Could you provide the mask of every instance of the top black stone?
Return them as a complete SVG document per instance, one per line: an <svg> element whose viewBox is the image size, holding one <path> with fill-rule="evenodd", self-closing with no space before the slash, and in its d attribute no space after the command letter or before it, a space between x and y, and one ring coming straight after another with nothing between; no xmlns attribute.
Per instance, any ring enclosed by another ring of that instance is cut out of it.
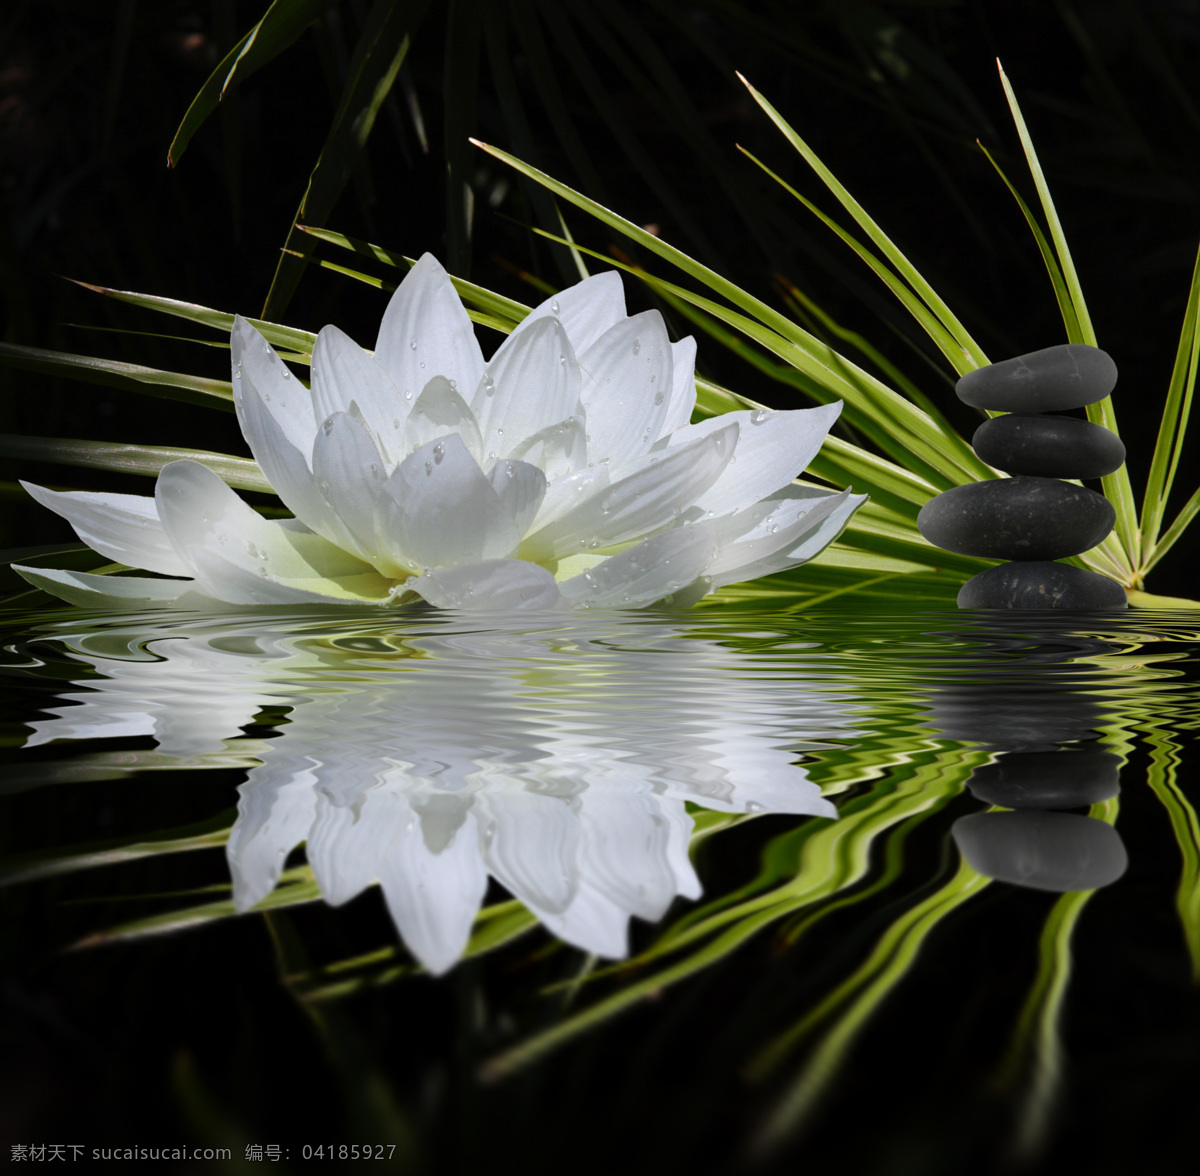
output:
<svg viewBox="0 0 1200 1176"><path fill-rule="evenodd" d="M963 376L956 385L957 396L966 403L978 408L1019 413L1056 412L1085 406L1102 399L1112 391L1117 379L1117 366L1105 351L1083 344L1067 344L1045 349L979 368Z"/></svg>

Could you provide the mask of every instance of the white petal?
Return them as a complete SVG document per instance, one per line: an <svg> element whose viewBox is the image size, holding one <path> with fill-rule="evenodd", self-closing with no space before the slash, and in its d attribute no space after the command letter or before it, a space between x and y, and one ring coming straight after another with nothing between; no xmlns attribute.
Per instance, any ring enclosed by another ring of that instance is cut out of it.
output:
<svg viewBox="0 0 1200 1176"><path fill-rule="evenodd" d="M689 336L671 345L673 373L672 387L666 413L660 429L660 435L665 436L675 432L689 424L695 405L697 395L694 370L697 347L695 339Z"/></svg>
<svg viewBox="0 0 1200 1176"><path fill-rule="evenodd" d="M397 550L380 531L380 501L388 475L384 457L365 426L348 413L340 412L328 418L319 431L313 447L313 474L319 491L350 541L343 545L387 576L404 576L410 571L400 563Z"/></svg>
<svg viewBox="0 0 1200 1176"><path fill-rule="evenodd" d="M579 883L578 860L579 822L570 800L522 789L480 793L476 803L481 829L481 840L488 869L516 898L543 911L562 912L574 896Z"/></svg>
<svg viewBox="0 0 1200 1176"><path fill-rule="evenodd" d="M580 858L583 875L588 883L624 910L648 920L659 920L676 896L675 876L668 854L670 827L661 810L664 806L683 807L650 793L638 795L591 788L580 797L580 820L582 833Z"/></svg>
<svg viewBox="0 0 1200 1176"><path fill-rule="evenodd" d="M466 402L445 377L435 376L424 388L414 404L404 427L404 443L402 455L451 433L459 434L471 455L478 462L483 459L482 439L478 423Z"/></svg>
<svg viewBox="0 0 1200 1176"><path fill-rule="evenodd" d="M425 445L408 456L387 481L386 491L396 506L386 503L388 528L393 528L407 560L417 567L432 568L505 557L514 552L521 538L508 512L457 434Z"/></svg>
<svg viewBox="0 0 1200 1176"><path fill-rule="evenodd" d="M267 896L276 886L289 852L308 836L315 814L317 802L314 773L304 768L282 775L265 766L254 769L239 791L238 816L230 832L226 853L232 876L234 905L239 912L244 912Z"/></svg>
<svg viewBox="0 0 1200 1176"><path fill-rule="evenodd" d="M584 951L608 958L622 958L628 953L628 931L629 913L586 883L579 886L571 904L561 912L542 910L531 904L527 904L550 931L566 942Z"/></svg>
<svg viewBox="0 0 1200 1176"><path fill-rule="evenodd" d="M260 517L210 470L192 461L176 461L163 468L156 487L156 501L166 532L177 552L194 568L198 586L206 595L235 604L288 604L304 602L384 602L392 586L369 567L314 533L303 533Z"/></svg>
<svg viewBox="0 0 1200 1176"><path fill-rule="evenodd" d="M310 449L315 431L311 394L294 376L263 336L243 318L236 316L231 335L231 349L235 398L255 393L290 444L302 453Z"/></svg>
<svg viewBox="0 0 1200 1176"><path fill-rule="evenodd" d="M390 464L394 466L403 456L405 419L412 403L404 398L377 361L337 327L327 326L319 334L312 353L311 399L315 427L320 427L326 419L339 412L349 412L352 403L356 403Z"/></svg>
<svg viewBox="0 0 1200 1176"><path fill-rule="evenodd" d="M178 557L166 536L159 519L154 498L150 496L84 492L56 492L22 481L22 486L39 502L68 520L80 538L96 551L117 562L172 576L189 575L187 565Z"/></svg>
<svg viewBox="0 0 1200 1176"><path fill-rule="evenodd" d="M641 607L655 602L689 585L705 572L716 551L716 533L710 524L673 529L648 539L608 559L560 585L561 592L572 604L593 607Z"/></svg>
<svg viewBox="0 0 1200 1176"><path fill-rule="evenodd" d="M850 492L828 493L813 488L790 485L754 506L724 519L715 520L721 540L720 549L709 571L715 576L737 567L750 565L775 553L792 550L809 531L815 531L825 519L842 507Z"/></svg>
<svg viewBox="0 0 1200 1176"><path fill-rule="evenodd" d="M515 334L541 318L555 317L562 323L577 355L590 346L609 328L626 317L626 311L622 281L617 271L608 271L602 274L592 276L550 297L534 308L516 329Z"/></svg>
<svg viewBox="0 0 1200 1176"><path fill-rule="evenodd" d="M661 315L654 309L617 323L578 358L584 377L581 399L586 413L589 457L593 461L609 457L614 467L646 452L659 437L668 410L673 380L672 350Z"/></svg>
<svg viewBox="0 0 1200 1176"><path fill-rule="evenodd" d="M511 459L529 462L541 469L552 482L568 477L586 467L588 450L585 415L581 407L567 419L542 428L509 451Z"/></svg>
<svg viewBox="0 0 1200 1176"><path fill-rule="evenodd" d="M489 481L500 500L501 504L512 520L518 535L524 535L532 523L545 497L547 486L547 476L536 466L523 461L503 459L495 464L488 475Z"/></svg>
<svg viewBox="0 0 1200 1176"><path fill-rule="evenodd" d="M462 955L486 892L487 880L474 815L468 813L465 822L458 828L448 846L435 853L427 847L420 824L406 825L391 845L381 865L379 876L389 911L407 947L431 974L439 975L449 970Z"/></svg>
<svg viewBox="0 0 1200 1176"><path fill-rule="evenodd" d="M545 497L534 522L537 528L544 528L568 512L608 487L612 483L607 463L580 469L572 474L550 479Z"/></svg>
<svg viewBox="0 0 1200 1176"><path fill-rule="evenodd" d="M538 565L520 560L491 560L434 571L407 582L404 588L418 593L429 603L439 608L489 609L503 611L519 609L546 610L564 607L565 601L551 573Z"/></svg>
<svg viewBox="0 0 1200 1176"><path fill-rule="evenodd" d="M728 464L738 440L738 424L728 423L691 444L644 457L629 468L625 477L616 477L608 487L588 495L586 499L528 537L521 554L534 559L560 556L622 542L673 523L714 483Z"/></svg>
<svg viewBox="0 0 1200 1176"><path fill-rule="evenodd" d="M741 544L736 544L718 554L724 566L720 572L714 572L711 578L713 586L718 588L728 584L753 579L799 565L815 557L839 536L856 510L867 500L867 496L853 495L844 492L831 497L838 499L837 505L814 526L806 528L797 540L793 540L787 547L759 557L751 562L742 562Z"/></svg>
<svg viewBox="0 0 1200 1176"><path fill-rule="evenodd" d="M483 357L470 320L445 270L433 256L427 253L421 257L403 280L390 301L383 317L375 353L376 359L405 399L411 403L434 376L442 375L465 393L475 389L483 372Z"/></svg>
<svg viewBox="0 0 1200 1176"><path fill-rule="evenodd" d="M394 788L372 787L359 794L356 805L336 804L318 788L315 818L307 839L306 856L326 901L335 906L349 902L377 879L386 853L407 822L416 820L407 799Z"/></svg>
<svg viewBox="0 0 1200 1176"><path fill-rule="evenodd" d="M545 427L564 421L577 411L581 386L581 374L570 342L560 322L554 318L541 318L528 327L513 333L490 363L476 390L471 406L482 432L485 464L511 454L516 446Z"/></svg>
<svg viewBox="0 0 1200 1176"><path fill-rule="evenodd" d="M9 566L33 586L70 603L86 607L101 608L137 609L169 606L191 608L202 607L206 603L194 580L164 580L139 577L110 576L53 569L38 569L14 564Z"/></svg>
<svg viewBox="0 0 1200 1176"><path fill-rule="evenodd" d="M677 431L669 440L666 453L732 421L741 426L735 458L718 479L696 502L701 509L723 515L740 510L788 484L803 471L819 450L841 409L841 401L809 409L775 412L765 410L741 411L721 415Z"/></svg>
<svg viewBox="0 0 1200 1176"><path fill-rule="evenodd" d="M253 378L245 377L234 382L234 401L241 430L258 464L286 507L314 531L340 546L351 550L355 545L318 490L311 470L312 452L317 430L311 423L311 407L307 429L293 441L263 400ZM240 319L235 321L233 337L236 347L250 356L263 348L275 355L253 328ZM261 357L261 365L269 366L269 360Z"/></svg>

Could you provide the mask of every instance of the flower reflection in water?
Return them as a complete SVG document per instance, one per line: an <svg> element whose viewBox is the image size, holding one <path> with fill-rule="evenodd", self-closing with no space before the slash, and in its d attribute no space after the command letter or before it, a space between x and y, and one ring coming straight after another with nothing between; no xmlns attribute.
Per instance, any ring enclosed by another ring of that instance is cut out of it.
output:
<svg viewBox="0 0 1200 1176"><path fill-rule="evenodd" d="M342 904L378 880L398 930L413 954L433 973L452 968L467 942L491 875L519 899L555 934L586 951L614 958L626 954L629 917L658 920L677 895L696 899L701 887L687 855L693 823L685 802L730 813L772 812L833 818L835 811L795 760L806 741L851 736L848 698L815 680L816 663L772 652L771 662L704 636L699 617L685 625L594 612L513 623L489 617L421 616L406 629L376 618L281 618L276 629L267 615L163 621L161 615L55 626L55 643L102 674L35 727L30 742L149 734L165 754L195 758L220 753L266 706L289 711L277 738L258 742L227 847L236 905L245 911L274 890L289 852L302 841L325 899Z"/></svg>

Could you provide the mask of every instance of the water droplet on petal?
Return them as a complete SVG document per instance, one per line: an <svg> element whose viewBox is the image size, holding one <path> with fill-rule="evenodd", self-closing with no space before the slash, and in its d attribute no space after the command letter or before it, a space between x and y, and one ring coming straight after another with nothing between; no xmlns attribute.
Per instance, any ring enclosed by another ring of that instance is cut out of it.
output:
<svg viewBox="0 0 1200 1176"><path fill-rule="evenodd" d="M506 466L505 474L508 479L514 479L515 475L515 469L512 465Z"/></svg>
<svg viewBox="0 0 1200 1176"><path fill-rule="evenodd" d="M409 344L410 350L416 351L417 347L417 342L415 338L409 339Z"/></svg>
<svg viewBox="0 0 1200 1176"><path fill-rule="evenodd" d="M401 420L397 417L393 419L393 429L399 430L401 426Z"/></svg>
<svg viewBox="0 0 1200 1176"><path fill-rule="evenodd" d="M263 400L268 403L272 400L269 392L263 392Z"/></svg>
<svg viewBox="0 0 1200 1176"><path fill-rule="evenodd" d="M379 472L379 468L377 463L373 462L370 465L371 474L377 476Z"/></svg>
<svg viewBox="0 0 1200 1176"><path fill-rule="evenodd" d="M550 307L551 311L554 315L558 315L560 311L560 303L556 300L552 300Z"/></svg>
<svg viewBox="0 0 1200 1176"><path fill-rule="evenodd" d="M770 528L770 533L775 533L779 530L778 525L774 524Z"/></svg>
<svg viewBox="0 0 1200 1176"><path fill-rule="evenodd" d="M432 474L432 470L433 466L431 461L425 461L425 471L428 477Z"/></svg>
<svg viewBox="0 0 1200 1176"><path fill-rule="evenodd" d="M292 373L286 365L281 365L281 370L282 378L289 381L292 377Z"/></svg>
<svg viewBox="0 0 1200 1176"><path fill-rule="evenodd" d="M560 353L560 365L564 367L566 366L567 361L565 353Z"/></svg>
<svg viewBox="0 0 1200 1176"><path fill-rule="evenodd" d="M493 396L495 391L495 385L494 380L490 373L485 372L482 383L485 395L489 397Z"/></svg>
<svg viewBox="0 0 1200 1176"><path fill-rule="evenodd" d="M452 390L457 390L457 382L453 379L448 380L449 386Z"/></svg>
<svg viewBox="0 0 1200 1176"><path fill-rule="evenodd" d="M655 406L660 406L665 401L665 394L660 390L654 397L654 402Z"/></svg>
<svg viewBox="0 0 1200 1176"><path fill-rule="evenodd" d="M639 355L641 348L641 341L640 337L636 337L631 348L634 355Z"/></svg>
<svg viewBox="0 0 1200 1176"><path fill-rule="evenodd" d="M233 378L240 381L242 378L242 373L240 367L233 372Z"/></svg>
<svg viewBox="0 0 1200 1176"><path fill-rule="evenodd" d="M432 451L434 462L440 464L445 456L445 447L443 443L439 442L434 447Z"/></svg>
<svg viewBox="0 0 1200 1176"><path fill-rule="evenodd" d="M412 400L412 393L411 389L406 388L403 394L406 400Z"/></svg>
<svg viewBox="0 0 1200 1176"><path fill-rule="evenodd" d="M419 361L419 366L422 370L426 367L426 363L423 361Z"/></svg>
<svg viewBox="0 0 1200 1176"><path fill-rule="evenodd" d="M766 410L759 409L753 412L750 417L751 423L756 425L761 424L768 418L769 414Z"/></svg>
<svg viewBox="0 0 1200 1176"><path fill-rule="evenodd" d="M334 422L332 417L328 417L323 423L322 427L325 434L330 435L334 426Z"/></svg>

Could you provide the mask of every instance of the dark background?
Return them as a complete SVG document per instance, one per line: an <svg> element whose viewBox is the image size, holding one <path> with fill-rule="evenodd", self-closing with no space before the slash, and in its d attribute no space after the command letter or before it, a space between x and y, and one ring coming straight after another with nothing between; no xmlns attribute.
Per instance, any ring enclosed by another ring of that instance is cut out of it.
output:
<svg viewBox="0 0 1200 1176"><path fill-rule="evenodd" d="M328 226L414 256L430 249L463 276L531 303L541 297L515 271L527 271L557 286L572 280L551 248L527 229L546 215L538 194L481 152L461 153L461 128L543 167L771 301L780 274L912 377L968 432L976 418L953 398L949 370L902 309L845 246L734 149L741 143L845 223L848 219L733 77L738 68L774 103L924 273L995 360L1065 339L1042 262L1018 208L973 140L980 138L1032 203L1036 202L995 69L998 55L1017 90L1059 208L1099 337L1122 371L1115 399L1136 494L1143 484L1174 355L1200 228L1200 87L1196 82L1200 6L1193 0L968 3L950 0L784 4L581 2L442 2L425 5L404 66ZM108 4L42 0L6 5L0 20L0 259L5 341L226 377L225 352L132 332L186 333L187 325L104 299L65 278L257 315L331 120L355 43L378 4L336 2L285 52L230 92L171 170L166 151L191 100L227 49L263 15L264 0L129 0ZM168 444L245 452L232 417L145 396L0 368L5 432ZM370 346L384 302L380 292L311 266L276 318L313 330L333 320ZM702 339L699 368L744 394L787 408L790 392ZM3 546L58 541L67 524L33 509L9 481ZM6 476L38 476L53 485L146 491L143 479L23 463ZM471 239L447 233L459 184L447 166L452 161L475 196ZM1150 578L1151 591L1192 594L1178 549ZM567 214L578 240L604 252L625 242L582 214ZM1168 521L1192 488L1186 463Z"/></svg>

